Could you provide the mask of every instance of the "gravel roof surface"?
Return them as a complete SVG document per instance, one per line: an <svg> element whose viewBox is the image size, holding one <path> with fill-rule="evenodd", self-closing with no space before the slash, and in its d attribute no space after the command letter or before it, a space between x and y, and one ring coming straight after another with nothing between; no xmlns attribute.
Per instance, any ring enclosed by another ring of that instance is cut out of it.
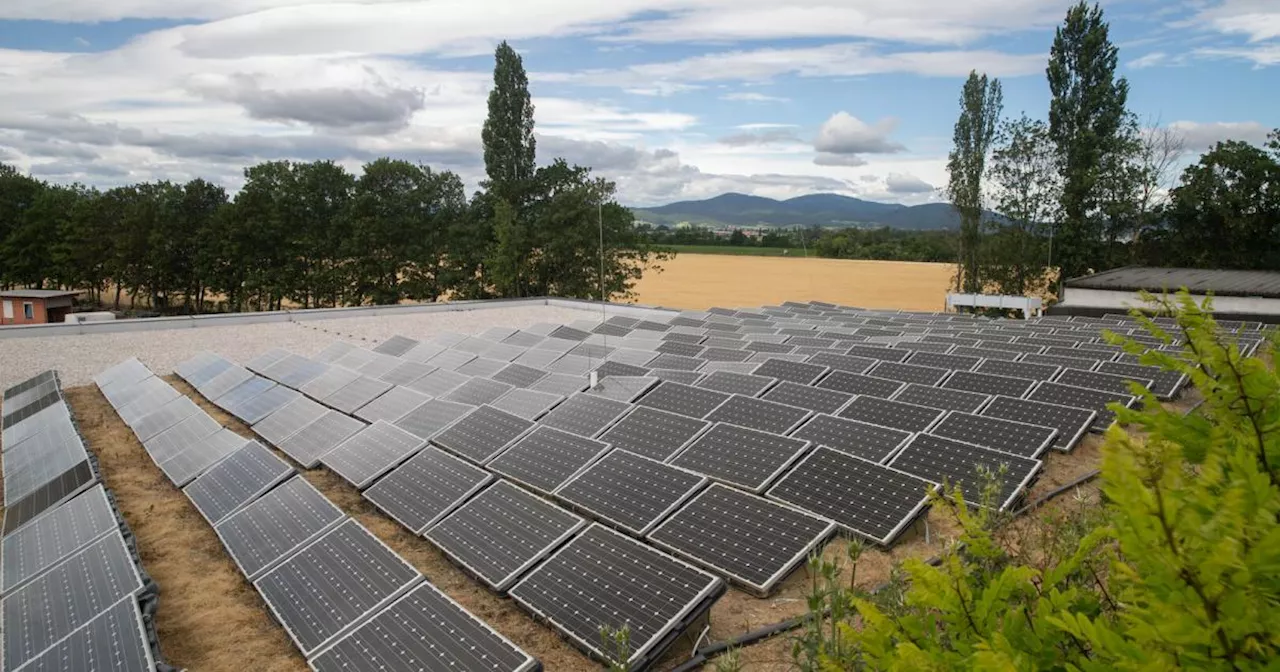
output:
<svg viewBox="0 0 1280 672"><path fill-rule="evenodd" d="M396 334L422 340L443 332L477 334L495 326L521 328L541 322L566 323L581 319L598 320L600 312L551 306L528 306L520 307L330 319L321 320L102 334L0 339L0 391L45 370L56 368L65 387L91 383L94 375L127 358L135 356L159 376L171 372L177 364L206 349L241 364L275 346L306 356L312 356L337 339L369 348Z"/></svg>

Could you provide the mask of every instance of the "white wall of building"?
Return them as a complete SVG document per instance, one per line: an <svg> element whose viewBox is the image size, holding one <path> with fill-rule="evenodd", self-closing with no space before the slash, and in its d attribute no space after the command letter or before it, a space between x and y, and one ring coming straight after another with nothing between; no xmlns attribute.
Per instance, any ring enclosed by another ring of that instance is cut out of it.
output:
<svg viewBox="0 0 1280 672"><path fill-rule="evenodd" d="M1067 287L1064 300L1059 305L1065 308L1113 309L1120 313L1134 307L1139 308L1146 306L1137 292L1076 288ZM1256 297L1236 297L1214 296L1213 301L1213 311L1219 313L1234 313L1264 315L1280 315L1280 299ZM1192 296L1197 302L1201 302L1207 297L1193 294Z"/></svg>

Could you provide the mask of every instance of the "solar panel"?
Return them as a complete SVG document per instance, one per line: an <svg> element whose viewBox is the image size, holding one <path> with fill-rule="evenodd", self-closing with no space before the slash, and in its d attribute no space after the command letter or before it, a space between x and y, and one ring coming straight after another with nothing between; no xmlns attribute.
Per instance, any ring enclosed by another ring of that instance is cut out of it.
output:
<svg viewBox="0 0 1280 672"><path fill-rule="evenodd" d="M1025 355L1009 350L999 350L991 348L980 348L974 347L960 346L953 349L950 354L979 357L986 359L995 359L1012 361L1016 360Z"/></svg>
<svg viewBox="0 0 1280 672"><path fill-rule="evenodd" d="M854 345L849 348L846 354L854 356L863 357L882 361L897 362L901 362L911 355L911 351L871 345Z"/></svg>
<svg viewBox="0 0 1280 672"><path fill-rule="evenodd" d="M603 380L610 377L640 377L647 376L649 372L647 368L625 364L614 361L606 361L594 370L599 380Z"/></svg>
<svg viewBox="0 0 1280 672"><path fill-rule="evenodd" d="M431 399L429 396L406 387L396 386L357 410L354 415L361 419L371 423L379 420L394 423L408 413Z"/></svg>
<svg viewBox="0 0 1280 672"><path fill-rule="evenodd" d="M834 371L843 371L861 374L867 372L871 367L875 366L878 360L868 358L824 352L820 352L810 356L807 361L812 364L828 367Z"/></svg>
<svg viewBox="0 0 1280 672"><path fill-rule="evenodd" d="M315 468L325 454L365 427L365 423L335 411L329 411L283 440L276 443L277 447L299 464L308 469Z"/></svg>
<svg viewBox="0 0 1280 672"><path fill-rule="evenodd" d="M46 370L27 379L4 390L3 397L4 403L8 403L13 400L19 395L48 382L57 380L57 375L55 371L51 370Z"/></svg>
<svg viewBox="0 0 1280 672"><path fill-rule="evenodd" d="M6 594L0 607L3 612L3 660L5 669L14 670L62 640L122 599L138 595L144 587L133 560L120 533L116 531L103 536L19 588Z"/></svg>
<svg viewBox="0 0 1280 672"><path fill-rule="evenodd" d="M432 446L428 446L400 465L363 492L363 496L378 508L415 534L421 534L496 478L488 472Z"/></svg>
<svg viewBox="0 0 1280 672"><path fill-rule="evenodd" d="M950 373L949 369L945 369L886 361L882 361L869 371L869 375L905 383L932 386L939 385Z"/></svg>
<svg viewBox="0 0 1280 672"><path fill-rule="evenodd" d="M214 401L215 405L238 417L237 410L240 405L277 386L276 382L260 376L250 378Z"/></svg>
<svg viewBox="0 0 1280 672"><path fill-rule="evenodd" d="M898 393L906 385L902 382L844 371L833 371L817 383L818 388L833 390L853 395L867 395L887 399Z"/></svg>
<svg viewBox="0 0 1280 672"><path fill-rule="evenodd" d="M761 399L806 409L820 413L834 413L841 409L853 398L852 394L824 388L805 386L790 382L783 382L762 395Z"/></svg>
<svg viewBox="0 0 1280 672"><path fill-rule="evenodd" d="M539 425L487 464L487 468L516 482L548 495L575 474L609 450L609 444Z"/></svg>
<svg viewBox="0 0 1280 672"><path fill-rule="evenodd" d="M156 666L152 658L148 636L143 626L137 598L130 596L121 599L64 638L23 665L20 669L30 672L49 670L154 670Z"/></svg>
<svg viewBox="0 0 1280 672"><path fill-rule="evenodd" d="M354 370L358 372L367 364L375 360L378 356L371 351L363 348L354 348L346 353L341 357L333 362L335 365Z"/></svg>
<svg viewBox="0 0 1280 672"><path fill-rule="evenodd" d="M788 433L809 417L810 410L781 403L739 395L733 395L704 418L712 422L721 422L771 433L783 435Z"/></svg>
<svg viewBox="0 0 1280 672"><path fill-rule="evenodd" d="M406 387L432 397L442 397L472 379L471 377L448 369L436 369L436 370L410 383Z"/></svg>
<svg viewBox="0 0 1280 672"><path fill-rule="evenodd" d="M925 431L943 416L944 411L934 408L898 401L869 396L857 396L843 409L838 413L839 417L851 419L871 424L912 432L920 432Z"/></svg>
<svg viewBox="0 0 1280 672"><path fill-rule="evenodd" d="M192 371L189 375L183 376L187 382L198 390L211 381L218 375L234 366L234 363L219 356L213 355L214 359L210 360L199 368Z"/></svg>
<svg viewBox="0 0 1280 672"><path fill-rule="evenodd" d="M484 356L474 359L461 366L456 369L457 373L473 376L492 376L507 367L509 362L505 360L495 359Z"/></svg>
<svg viewBox="0 0 1280 672"><path fill-rule="evenodd" d="M1038 458L1051 446L1058 433L1057 429L1048 426L1031 424L988 416L952 412L930 430L932 434L1033 459Z"/></svg>
<svg viewBox="0 0 1280 672"><path fill-rule="evenodd" d="M807 441L723 423L716 423L668 462L673 465L706 475L713 479L757 493L763 492L767 486L809 449L810 445Z"/></svg>
<svg viewBox="0 0 1280 672"><path fill-rule="evenodd" d="M648 350L631 347L620 347L608 356L608 360L633 366L647 367L648 363L657 356L655 352Z"/></svg>
<svg viewBox="0 0 1280 672"><path fill-rule="evenodd" d="M130 358L115 365L96 375L93 379L99 388L120 385L131 385L152 376L152 372L136 358ZM47 382L47 377L34 383L32 387Z"/></svg>
<svg viewBox="0 0 1280 672"><path fill-rule="evenodd" d="M119 523L108 501L103 487L99 485L81 493L60 506L42 514L20 529L4 538L2 550L3 583L0 587L0 592L8 593L55 564L107 533L118 528Z"/></svg>
<svg viewBox="0 0 1280 672"><path fill-rule="evenodd" d="M1152 379L1148 378L1135 381L1132 377L1110 374L1094 371L1086 371L1068 368L1061 371L1055 381L1062 384L1129 395L1132 383L1136 382L1143 387L1149 390L1154 383Z"/></svg>
<svg viewBox="0 0 1280 672"><path fill-rule="evenodd" d="M489 670L493 672L528 672L540 668L537 661L430 584L424 581L359 627L312 657L309 663L317 672L346 672L363 669L392 670L404 665L416 666L428 670Z"/></svg>
<svg viewBox="0 0 1280 672"><path fill-rule="evenodd" d="M215 525L215 531L242 573L251 581L300 547L331 529L347 516L301 476L297 475L284 482Z"/></svg>
<svg viewBox="0 0 1280 672"><path fill-rule="evenodd" d="M282 385L276 386L239 405L234 414L246 423L251 425L260 421L269 415L298 399L302 397L301 393Z"/></svg>
<svg viewBox="0 0 1280 672"><path fill-rule="evenodd" d="M222 429L192 445L157 465L174 484L180 488L189 483L206 470L246 445L250 441L228 429Z"/></svg>
<svg viewBox="0 0 1280 672"><path fill-rule="evenodd" d="M407 352L419 343L419 341L406 337L398 335L393 335L392 337L373 348L374 352L398 357Z"/></svg>
<svg viewBox="0 0 1280 672"><path fill-rule="evenodd" d="M1070 451L1093 423L1096 415L1095 411L1035 401L997 396L982 410L982 415L1034 425L1052 427L1057 431L1051 446L1061 451Z"/></svg>
<svg viewBox="0 0 1280 672"><path fill-rule="evenodd" d="M913 352L906 362L912 364L949 369L955 371L965 371L972 370L983 361L980 357L922 351L917 350Z"/></svg>
<svg viewBox="0 0 1280 672"><path fill-rule="evenodd" d="M945 388L938 388L913 384L909 384L894 396L894 400L945 410L953 410L971 413L976 413L991 399L988 394Z"/></svg>
<svg viewBox="0 0 1280 672"><path fill-rule="evenodd" d="M562 484L554 495L582 512L636 536L643 536L678 506L707 483L707 477L622 450L615 449Z"/></svg>
<svg viewBox="0 0 1280 672"><path fill-rule="evenodd" d="M216 376L201 388L197 388L201 394L211 401L216 401L222 396L255 376L252 372L238 366L232 366ZM147 396L152 396L149 392Z"/></svg>
<svg viewBox="0 0 1280 672"><path fill-rule="evenodd" d="M701 418L729 399L731 395L713 390L667 381L663 381L637 401L637 405L666 411L690 417Z"/></svg>
<svg viewBox="0 0 1280 672"><path fill-rule="evenodd" d="M422 574L353 519L348 519L256 580L255 585L273 613L305 656L311 655L353 626L404 594L422 579Z"/></svg>
<svg viewBox="0 0 1280 672"><path fill-rule="evenodd" d="M826 366L806 362L792 361L777 356L773 356L761 363L754 372L755 375L764 376L811 386L829 370Z"/></svg>
<svg viewBox="0 0 1280 672"><path fill-rule="evenodd" d="M1130 408L1137 399L1130 395L1078 387L1052 382L1042 382L1026 397L1030 400L1095 411L1096 415L1090 429L1094 431L1104 431L1115 421L1115 413L1106 407L1111 403L1119 403Z"/></svg>
<svg viewBox="0 0 1280 672"><path fill-rule="evenodd" d="M425 445L425 440L386 421L379 420L353 435L321 458L321 463L358 489L362 489L406 459Z"/></svg>
<svg viewBox="0 0 1280 672"><path fill-rule="evenodd" d="M261 374L267 368L292 354L283 348L272 348L267 351L260 354L246 362L244 366L251 371Z"/></svg>
<svg viewBox="0 0 1280 672"><path fill-rule="evenodd" d="M890 461L890 466L936 483L946 482L949 487L959 487L967 502L981 504L983 489L992 478L998 489L991 504L1002 510L1012 505L1041 467L1040 461L1005 453L955 440L927 434L918 434Z"/></svg>
<svg viewBox="0 0 1280 672"><path fill-rule="evenodd" d="M1001 360L985 360L974 370L981 373L1033 380L1051 380L1060 371L1060 367L1056 365L1021 361L1014 362Z"/></svg>
<svg viewBox="0 0 1280 672"><path fill-rule="evenodd" d="M377 398L392 388L393 384L363 375L319 401L343 413L351 414L361 407Z"/></svg>
<svg viewBox="0 0 1280 672"><path fill-rule="evenodd" d="M4 514L3 535L9 535L44 512L75 496L97 481L97 476L87 459L63 472L12 504L5 507Z"/></svg>
<svg viewBox="0 0 1280 672"><path fill-rule="evenodd" d="M485 378L473 378L441 398L447 401L475 406L479 406L490 403L513 389L514 386Z"/></svg>
<svg viewBox="0 0 1280 672"><path fill-rule="evenodd" d="M1038 354L1044 351L1044 346L1027 343L1008 342L989 340L981 340L978 345L979 348L1007 351L1016 353L1033 354Z"/></svg>
<svg viewBox="0 0 1280 672"><path fill-rule="evenodd" d="M1163 369L1159 367L1117 362L1103 362L1098 366L1097 371L1108 374L1120 376L1137 381L1149 380L1153 382L1147 388L1161 400L1170 400L1177 396L1187 381L1187 377L1179 371Z"/></svg>
<svg viewBox="0 0 1280 672"><path fill-rule="evenodd" d="M968 391L989 395L1002 395L1020 398L1032 389L1036 384L1035 380L977 372L964 371L955 373L943 384L943 388Z"/></svg>
<svg viewBox="0 0 1280 672"><path fill-rule="evenodd" d="M259 436L270 443L277 446L287 438L329 412L327 408L307 398L297 398L267 416L253 425L252 429Z"/></svg>
<svg viewBox="0 0 1280 672"><path fill-rule="evenodd" d="M331 363L336 361L352 350L356 349L356 346L343 341L334 341L313 358L317 361Z"/></svg>
<svg viewBox="0 0 1280 672"><path fill-rule="evenodd" d="M1028 354L1021 357L1021 362L1051 365L1061 368L1075 368L1085 370L1090 370L1097 366L1102 360L1098 358L1094 358L1081 351L1080 356L1066 356L1039 354Z"/></svg>
<svg viewBox="0 0 1280 672"><path fill-rule="evenodd" d="M33 436L12 447L5 453L3 467L4 503L10 505L38 489L62 473L88 458L88 453L70 417L63 417Z"/></svg>
<svg viewBox="0 0 1280 672"><path fill-rule="evenodd" d="M548 337L531 346L533 350L542 350L557 353L558 356L567 353L579 344L579 341L560 338Z"/></svg>
<svg viewBox="0 0 1280 672"><path fill-rule="evenodd" d="M156 376L151 376L140 381L132 383L123 383L100 389L113 408L120 409L149 394L161 391L171 387L166 382ZM247 375L253 375L246 372Z"/></svg>
<svg viewBox="0 0 1280 672"><path fill-rule="evenodd" d="M539 424L558 429L589 438L595 437L609 427L631 407L628 403L589 394L578 394L567 399L539 420Z"/></svg>
<svg viewBox="0 0 1280 672"><path fill-rule="evenodd" d="M651 370L649 374L662 380L672 382L688 385L696 384L705 374L695 371L687 371L672 369L662 369L656 368Z"/></svg>
<svg viewBox="0 0 1280 672"><path fill-rule="evenodd" d="M446 350L448 346L432 341L420 342L400 357L403 359L419 363L425 363L435 356Z"/></svg>
<svg viewBox="0 0 1280 672"><path fill-rule="evenodd" d="M531 567L587 524L582 518L507 482L500 480L464 504L427 532L425 536L455 562L496 592L504 593Z"/></svg>
<svg viewBox="0 0 1280 672"><path fill-rule="evenodd" d="M516 388L489 404L495 408L528 420L535 421L565 399L562 395L528 389Z"/></svg>
<svg viewBox="0 0 1280 672"><path fill-rule="evenodd" d="M511 363L498 372L490 376L493 380L520 388L527 388L546 376L548 372L532 367L517 363Z"/></svg>
<svg viewBox="0 0 1280 672"><path fill-rule="evenodd" d="M633 327L637 330L645 331L662 332L668 331L671 327L670 324L665 323L654 320L642 320Z"/></svg>
<svg viewBox="0 0 1280 672"><path fill-rule="evenodd" d="M629 669L644 669L657 660L683 630L703 615L726 589L722 580L675 558L595 524L560 549L513 588L510 595L525 608L570 639L575 645L597 659L610 660L616 652L604 650L601 640L601 628L616 630L626 627L630 634L630 655L623 663ZM564 586L584 586L580 590L566 591Z"/></svg>
<svg viewBox="0 0 1280 672"><path fill-rule="evenodd" d="M208 470L184 488L184 492L210 525L216 524L293 474L295 470L271 451L255 441L249 441L241 448Z"/></svg>
<svg viewBox="0 0 1280 672"><path fill-rule="evenodd" d="M602 380L596 386L589 389L586 393L625 403L630 403L642 396L654 386L660 382L658 378L650 376L613 376Z"/></svg>
<svg viewBox="0 0 1280 672"><path fill-rule="evenodd" d="M589 332L566 326L560 326L548 334L549 337L576 341L582 341L591 336Z"/></svg>
<svg viewBox="0 0 1280 672"><path fill-rule="evenodd" d="M756 396L777 383L776 379L745 373L738 373L726 371L715 371L709 373L696 383L696 387L714 390L728 394L739 394L750 397Z"/></svg>
<svg viewBox="0 0 1280 672"><path fill-rule="evenodd" d="M429 439L445 429L474 409L470 406L446 401L439 399L432 399L410 411L395 422L396 426L424 439Z"/></svg>
<svg viewBox="0 0 1280 672"><path fill-rule="evenodd" d="M465 351L453 349L447 349L425 361L425 363L443 370L453 371L475 358L476 355Z"/></svg>
<svg viewBox="0 0 1280 672"><path fill-rule="evenodd" d="M414 361L403 361L394 368L378 377L379 379L399 386L405 386L432 372L436 369L430 365Z"/></svg>
<svg viewBox="0 0 1280 672"><path fill-rule="evenodd" d="M905 444L911 436L911 432L830 415L818 414L791 433L792 437L830 448L874 462L884 462Z"/></svg>
<svg viewBox="0 0 1280 672"><path fill-rule="evenodd" d="M331 395L352 382L360 378L360 374L356 371L335 365L330 367L311 380L297 387L300 391L313 399L320 400Z"/></svg>
<svg viewBox="0 0 1280 672"><path fill-rule="evenodd" d="M50 381L16 397L12 400L4 402L4 428L20 422L57 402L62 400L59 384L55 381Z"/></svg>
<svg viewBox="0 0 1280 672"><path fill-rule="evenodd" d="M488 406L480 406L431 438L434 444L479 464L484 464L525 433L533 426L532 422Z"/></svg>
<svg viewBox="0 0 1280 672"><path fill-rule="evenodd" d="M397 368L403 363L403 360L392 356L373 353L373 359L358 368L359 372L368 377L381 379L381 378Z"/></svg>
<svg viewBox="0 0 1280 672"><path fill-rule="evenodd" d="M564 396L568 396L584 390L588 387L589 382L587 376L559 373L550 373L532 385L528 389L552 393Z"/></svg>
<svg viewBox="0 0 1280 672"><path fill-rule="evenodd" d="M696 496L648 535L647 539L654 545L688 559L712 571L723 575L757 596L766 596L831 534L836 524L791 507L783 505L718 484L714 484Z"/></svg>
<svg viewBox="0 0 1280 672"><path fill-rule="evenodd" d="M705 360L697 358L671 354L661 354L649 363L650 367L655 368L670 369L688 371L695 371L705 364Z"/></svg>

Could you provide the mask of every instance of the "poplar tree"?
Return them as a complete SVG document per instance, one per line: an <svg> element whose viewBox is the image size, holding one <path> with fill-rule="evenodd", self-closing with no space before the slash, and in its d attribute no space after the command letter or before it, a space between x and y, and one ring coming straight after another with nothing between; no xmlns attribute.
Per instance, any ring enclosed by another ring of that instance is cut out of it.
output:
<svg viewBox="0 0 1280 672"><path fill-rule="evenodd" d="M954 145L948 160L949 182L947 188L948 196L960 214L960 259L956 287L967 293L982 293L983 284L979 268L979 248L981 244L981 221L983 210L983 197L982 182L986 160L996 132L996 126L1002 110L1002 89L998 79L990 79L972 70L962 90L960 115L954 127Z"/></svg>

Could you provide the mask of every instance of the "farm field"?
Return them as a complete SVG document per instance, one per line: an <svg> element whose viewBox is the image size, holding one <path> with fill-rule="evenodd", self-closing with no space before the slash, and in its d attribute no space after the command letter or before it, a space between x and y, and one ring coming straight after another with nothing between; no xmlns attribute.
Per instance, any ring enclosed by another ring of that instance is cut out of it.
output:
<svg viewBox="0 0 1280 672"><path fill-rule="evenodd" d="M955 269L952 264L810 258L691 254L682 253L664 264L662 273L650 271L637 283L635 301L641 304L684 309L701 310L714 306L758 306L801 298L867 308L937 311L944 308L945 296Z"/></svg>
<svg viewBox="0 0 1280 672"><path fill-rule="evenodd" d="M741 256L795 256L804 257L804 250L774 247L747 247L704 245L673 245L667 246L682 255L694 254Z"/></svg>

